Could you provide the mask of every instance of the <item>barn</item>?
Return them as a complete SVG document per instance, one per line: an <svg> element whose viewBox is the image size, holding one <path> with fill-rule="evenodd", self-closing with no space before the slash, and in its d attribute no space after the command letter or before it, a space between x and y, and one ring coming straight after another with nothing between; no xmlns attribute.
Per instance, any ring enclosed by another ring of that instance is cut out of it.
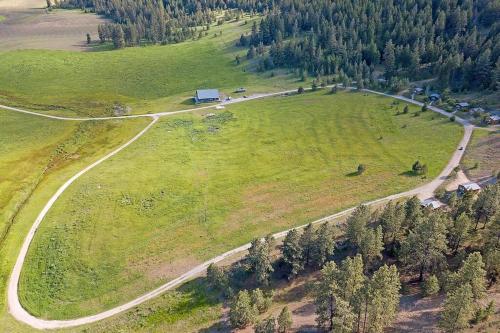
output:
<svg viewBox="0 0 500 333"><path fill-rule="evenodd" d="M198 103L216 102L220 101L220 95L218 90L216 89L200 89L202 90L197 90L194 97L195 102Z"/></svg>

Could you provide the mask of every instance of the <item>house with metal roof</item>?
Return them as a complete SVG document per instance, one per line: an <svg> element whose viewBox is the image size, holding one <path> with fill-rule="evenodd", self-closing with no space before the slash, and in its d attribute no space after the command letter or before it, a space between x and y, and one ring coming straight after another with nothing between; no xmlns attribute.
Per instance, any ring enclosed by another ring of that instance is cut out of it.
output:
<svg viewBox="0 0 500 333"><path fill-rule="evenodd" d="M438 101L440 98L441 100L441 98L440 94L436 93L434 93L430 95L429 98L432 101Z"/></svg>
<svg viewBox="0 0 500 333"><path fill-rule="evenodd" d="M196 92L194 98L195 102L197 103L218 102L220 101L220 95L218 90L216 89L202 89L200 90L196 90Z"/></svg>
<svg viewBox="0 0 500 333"><path fill-rule="evenodd" d="M460 102L455 105L455 108L458 110L464 110L469 108L469 103L465 102Z"/></svg>
<svg viewBox="0 0 500 333"><path fill-rule="evenodd" d="M429 198L425 200L424 200L421 202L421 206L425 208L436 209L437 209L443 206L444 204L438 200L433 198Z"/></svg>
<svg viewBox="0 0 500 333"><path fill-rule="evenodd" d="M462 195L468 192L477 192L481 190L481 188L477 183L473 182L467 182L469 183L465 183L458 186L458 192L461 196Z"/></svg>

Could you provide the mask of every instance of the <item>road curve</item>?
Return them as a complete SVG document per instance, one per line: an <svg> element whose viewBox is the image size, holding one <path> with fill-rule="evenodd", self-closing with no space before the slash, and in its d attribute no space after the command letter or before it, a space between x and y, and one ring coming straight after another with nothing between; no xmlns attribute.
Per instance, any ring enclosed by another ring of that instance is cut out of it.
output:
<svg viewBox="0 0 500 333"><path fill-rule="evenodd" d="M249 248L251 244L246 244L224 253L197 266L173 280L129 302L95 315L67 320L46 320L35 317L28 313L19 302L18 293L18 286L21 270L31 242L41 222L60 195L78 178L96 166L123 150L147 132L157 121L160 116L189 112L196 110L216 107L210 106L194 109L153 114L116 117L92 118L82 118L78 119L45 115L8 107L0 106L9 110L62 120L102 120L145 117L153 117L152 122L133 138L123 145L80 171L63 184L50 199L39 214L25 239L15 264L10 278L7 292L9 310L14 318L37 329L53 329L73 327L92 323L115 315L130 309L146 301L150 300L167 291L172 289L204 272L210 264L219 262L235 254L243 252ZM414 189L364 203L370 205L390 200L416 195L423 199L431 196L436 188L442 184L453 169L460 161L465 150L457 149L440 175L429 183ZM470 139L474 127L458 117L457 121L464 125L464 135L458 147L466 147ZM343 211L311 222L315 224L326 222L350 213L356 208L352 207ZM410 103L422 105L415 101L373 91L365 90L367 92L374 93L404 100ZM291 92L292 91L283 92L256 96L245 100L267 97ZM275 239L284 237L289 230L274 234ZM443 110L432 107L433 111L445 114Z"/></svg>

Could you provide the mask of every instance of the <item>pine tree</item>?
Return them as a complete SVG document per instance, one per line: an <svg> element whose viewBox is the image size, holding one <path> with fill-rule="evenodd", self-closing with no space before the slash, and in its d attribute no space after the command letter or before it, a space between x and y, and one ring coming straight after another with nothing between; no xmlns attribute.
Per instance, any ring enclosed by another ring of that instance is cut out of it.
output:
<svg viewBox="0 0 500 333"><path fill-rule="evenodd" d="M405 211L403 206L399 204L394 204L391 200L385 207L380 218L379 222L382 227L383 232L384 236L384 243L388 245L393 245L398 242L402 240L404 233L403 226L405 218Z"/></svg>
<svg viewBox="0 0 500 333"><path fill-rule="evenodd" d="M423 282L422 287L424 296L430 296L434 295L438 293L440 289L439 282L436 276L435 275L431 275Z"/></svg>
<svg viewBox="0 0 500 333"><path fill-rule="evenodd" d="M485 225L498 215L497 214L500 210L500 193L498 184L494 184L485 187L479 194L477 198L472 207L476 220L476 227L477 229L477 224L481 222Z"/></svg>
<svg viewBox="0 0 500 333"><path fill-rule="evenodd" d="M285 306L280 313L277 320L278 324L278 333L287 333L291 328L293 323L292 319L291 314L287 306Z"/></svg>
<svg viewBox="0 0 500 333"><path fill-rule="evenodd" d="M462 212L454 221L449 230L450 243L454 252L458 250L463 241L467 240L471 229L472 225L471 221L468 215Z"/></svg>
<svg viewBox="0 0 500 333"><path fill-rule="evenodd" d="M120 49L124 47L125 47L124 33L122 28L121 25L115 25L113 29L112 40L113 40L113 44L115 49Z"/></svg>
<svg viewBox="0 0 500 333"><path fill-rule="evenodd" d="M274 317L270 316L255 325L254 333L275 333L276 331L276 321Z"/></svg>
<svg viewBox="0 0 500 333"><path fill-rule="evenodd" d="M473 296L470 284L465 284L460 286L455 290L447 294L440 320L439 325L445 332L453 333L467 327L470 319L472 319L474 309L473 304Z"/></svg>
<svg viewBox="0 0 500 333"><path fill-rule="evenodd" d="M282 253L284 263L288 266L290 271L289 278L292 278L302 271L304 266L303 255L303 250L300 243L300 237L299 232L295 229L291 229L287 234L283 242Z"/></svg>
<svg viewBox="0 0 500 333"><path fill-rule="evenodd" d="M218 267L214 264L210 264L207 269L207 280L211 288L221 291L226 295L230 295L230 289L228 277L223 268Z"/></svg>
<svg viewBox="0 0 500 333"><path fill-rule="evenodd" d="M436 266L444 260L444 254L447 249L446 234L446 225L442 220L441 216L437 213L433 213L417 225L414 230L410 231L409 235L402 245L401 258L406 267L414 269L419 272L419 280L423 281L424 274L431 268Z"/></svg>
<svg viewBox="0 0 500 333"><path fill-rule="evenodd" d="M314 261L314 253L316 246L316 236L314 232L314 228L312 224L308 224L305 228L300 238L299 244L302 249L302 257L306 266L311 265Z"/></svg>
<svg viewBox="0 0 500 333"><path fill-rule="evenodd" d="M389 326L394 320L396 316L400 297L399 291L401 287L400 282L399 274L395 266L390 266L384 265L375 272L370 282L370 294L371 298L369 302L368 311L369 320L367 324L368 326L368 332L378 333L382 333L385 327Z"/></svg>
<svg viewBox="0 0 500 333"><path fill-rule="evenodd" d="M232 327L242 329L254 322L256 314L256 309L252 306L249 293L245 290L238 292L235 300L232 303L230 308L229 315L230 322Z"/></svg>
<svg viewBox="0 0 500 333"><path fill-rule="evenodd" d="M450 276L448 290L453 290L457 288L462 285L468 284L471 286L471 290L474 300L478 300L485 296L486 288L486 272L484 269L484 263L481 254L478 252L474 252L469 255L463 263L462 267L455 273Z"/></svg>
<svg viewBox="0 0 500 333"><path fill-rule="evenodd" d="M271 248L270 239L267 238L263 240L261 239L256 239L252 242L247 256L247 260L249 263L252 270L255 274L257 282L260 284L267 286L270 280L271 274L274 270L272 263L270 254Z"/></svg>
<svg viewBox="0 0 500 333"><path fill-rule="evenodd" d="M251 292L251 301L252 303L256 308L259 314L262 314L266 312L269 308L271 304L271 298L265 296L261 289L257 288Z"/></svg>
<svg viewBox="0 0 500 333"><path fill-rule="evenodd" d="M327 263L321 271L321 276L319 282L315 285L314 292L315 295L314 300L316 307L316 320L318 327L327 329L331 331L333 329L337 295L338 291L338 285L336 279L338 272L335 262L332 261Z"/></svg>
<svg viewBox="0 0 500 333"><path fill-rule="evenodd" d="M368 224L370 217L370 212L368 207L364 205L359 205L356 209L349 217L346 222L347 226L346 235L347 238L353 246L358 247L361 243L364 237L364 234L366 230L366 225Z"/></svg>
<svg viewBox="0 0 500 333"><path fill-rule="evenodd" d="M335 233L333 228L329 223L324 223L317 229L315 238L316 240L316 244L314 252L314 262L317 267L321 267L330 259L333 254L335 247Z"/></svg>
<svg viewBox="0 0 500 333"><path fill-rule="evenodd" d="M382 252L384 248L383 243L383 235L382 228L383 227L379 226L375 229L367 228L364 233L364 235L360 245L359 246L359 252L362 256L367 269L369 268L374 260L378 258L382 258Z"/></svg>
<svg viewBox="0 0 500 333"><path fill-rule="evenodd" d="M386 44L384 51L384 56L383 54L384 61L385 75L386 79L390 79L391 77L395 75L396 67L396 62L394 45L390 39Z"/></svg>

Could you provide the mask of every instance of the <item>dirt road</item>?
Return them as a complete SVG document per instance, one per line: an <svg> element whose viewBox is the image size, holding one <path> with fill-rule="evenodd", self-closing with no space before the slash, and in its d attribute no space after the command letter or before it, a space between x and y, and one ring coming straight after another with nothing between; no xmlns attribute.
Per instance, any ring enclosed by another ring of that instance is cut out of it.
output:
<svg viewBox="0 0 500 333"><path fill-rule="evenodd" d="M134 307L180 285L185 282L205 272L207 267L212 263L217 263L231 256L247 250L251 244L246 244L222 254L193 268L175 279L127 303L94 315L67 320L46 320L34 317L21 306L18 296L18 285L21 271L31 242L41 222L52 206L64 191L78 178L96 166L120 152L142 136L155 124L159 117L216 107L212 106L174 112L118 117L104 117L99 119L112 119L146 117L153 117L152 122L132 139L112 152L82 170L65 182L50 199L46 204L36 219L24 241L10 278L7 292L9 311L16 319L37 329L52 329L72 327L88 324L107 318L125 311ZM445 168L436 179L418 188L364 203L370 205L390 200L416 195L423 199L431 196L436 188L441 185L463 156L464 150L459 150L458 147L466 147L469 141L474 127L465 122L461 122L464 126L464 135L455 152ZM326 222L350 213L356 208L351 208L315 221L315 224ZM78 119L45 115L9 107L3 107L10 110L56 119L73 121ZM278 95L290 92L284 92L260 95L249 98L244 101ZM275 239L284 237L289 230L274 234ZM95 118L82 118L78 120L98 120ZM390 97L400 98L398 96L386 95ZM432 111L441 112L436 110Z"/></svg>

